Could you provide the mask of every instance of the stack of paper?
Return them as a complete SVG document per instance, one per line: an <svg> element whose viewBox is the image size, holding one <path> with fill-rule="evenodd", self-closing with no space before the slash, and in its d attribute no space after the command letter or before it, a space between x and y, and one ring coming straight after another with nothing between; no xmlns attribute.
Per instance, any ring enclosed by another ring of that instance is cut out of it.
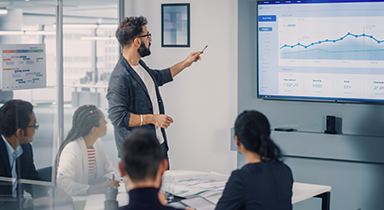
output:
<svg viewBox="0 0 384 210"><path fill-rule="evenodd" d="M171 193L177 196L186 198L191 197L198 195L204 197L210 201L216 204L221 196L227 182L230 176L212 172L210 173L204 173L202 172L197 174L179 173L169 172L163 176L170 176L173 178L167 178L167 180L172 183L167 183L167 185L172 185L169 188Z"/></svg>

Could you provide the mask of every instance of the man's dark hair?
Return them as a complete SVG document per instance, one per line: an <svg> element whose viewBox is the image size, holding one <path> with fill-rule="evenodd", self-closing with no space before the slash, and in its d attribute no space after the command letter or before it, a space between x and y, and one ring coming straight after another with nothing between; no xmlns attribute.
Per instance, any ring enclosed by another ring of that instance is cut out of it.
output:
<svg viewBox="0 0 384 210"><path fill-rule="evenodd" d="M124 141L122 148L122 159L125 170L130 178L134 182L138 182L147 179L155 180L159 167L160 162L164 159L159 142L155 136L155 135L149 133L143 129L135 129L129 137Z"/></svg>
<svg viewBox="0 0 384 210"><path fill-rule="evenodd" d="M119 26L116 32L116 37L121 45L122 47L131 45L134 39L138 36L143 32L142 27L143 26L147 24L147 21L145 17L141 16L139 17L126 17Z"/></svg>
<svg viewBox="0 0 384 210"><path fill-rule="evenodd" d="M21 128L25 131L31 120L30 116L33 112L33 105L30 103L26 101L18 100L10 100L6 102L5 102L3 106L0 108L0 133L6 137L10 137L16 133L17 129Z"/></svg>

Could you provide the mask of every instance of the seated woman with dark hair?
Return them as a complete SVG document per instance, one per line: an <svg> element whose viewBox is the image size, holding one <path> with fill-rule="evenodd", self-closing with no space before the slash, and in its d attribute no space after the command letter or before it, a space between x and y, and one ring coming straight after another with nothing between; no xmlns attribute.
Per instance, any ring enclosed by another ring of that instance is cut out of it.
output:
<svg viewBox="0 0 384 210"><path fill-rule="evenodd" d="M100 138L101 137L106 135L107 127L106 128L107 121L105 120L103 112L93 105L83 105L76 110L73 117L73 125L67 137L60 147L57 160L57 186L62 189L70 195L82 195L98 193L103 193L105 187L113 186L115 187L119 186L119 181L105 181L107 178L111 180L113 177L117 177L118 173L107 156L104 151L102 142Z"/></svg>
<svg viewBox="0 0 384 210"><path fill-rule="evenodd" d="M292 173L289 167L282 162L281 151L277 145L270 139L270 125L267 118L261 113L256 111L245 111L237 117L235 124L235 141L239 152L245 155L247 163L241 169L233 171L227 183L222 196L216 206L216 210L232 210L243 209L266 210L291 210L292 206L291 202L293 179Z"/></svg>

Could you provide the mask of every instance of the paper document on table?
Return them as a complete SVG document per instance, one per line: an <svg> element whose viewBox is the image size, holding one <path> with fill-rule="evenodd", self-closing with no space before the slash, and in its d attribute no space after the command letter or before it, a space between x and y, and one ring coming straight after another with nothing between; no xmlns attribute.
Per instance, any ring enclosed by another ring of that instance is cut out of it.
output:
<svg viewBox="0 0 384 210"><path fill-rule="evenodd" d="M216 206L216 205L212 203L204 198L200 196L196 196L196 197L189 198L179 201L182 203L187 206L191 207L197 210L214 210Z"/></svg>
<svg viewBox="0 0 384 210"><path fill-rule="evenodd" d="M223 191L228 180L229 176L212 172L210 173L206 173L195 175L191 175L173 176L174 194L181 197L189 197L197 195L207 191Z"/></svg>
<svg viewBox="0 0 384 210"><path fill-rule="evenodd" d="M174 186L174 192L173 194L180 197L186 198L195 196L200 194L206 191L205 189L201 188L189 188L185 186Z"/></svg>
<svg viewBox="0 0 384 210"><path fill-rule="evenodd" d="M217 204L220 198L222 197L223 191L208 191L201 193L199 196L203 197L211 202L215 204Z"/></svg>

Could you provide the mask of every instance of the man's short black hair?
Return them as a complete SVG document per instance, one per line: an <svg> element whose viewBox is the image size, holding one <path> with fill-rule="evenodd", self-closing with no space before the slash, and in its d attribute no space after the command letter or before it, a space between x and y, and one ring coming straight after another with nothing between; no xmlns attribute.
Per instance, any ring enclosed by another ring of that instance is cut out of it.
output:
<svg viewBox="0 0 384 210"><path fill-rule="evenodd" d="M147 24L147 21L145 17L141 16L139 17L126 17L121 23L118 28L116 32L116 37L121 45L122 47L131 45L132 41L143 32L142 27L143 26Z"/></svg>
<svg viewBox="0 0 384 210"><path fill-rule="evenodd" d="M25 131L31 120L30 116L33 112L33 105L30 103L26 101L20 100L10 100L6 102L5 102L3 106L0 108L0 133L6 137L10 137L16 133L17 129L21 128Z"/></svg>
<svg viewBox="0 0 384 210"><path fill-rule="evenodd" d="M133 182L137 182L142 181L148 179L155 180L159 167L160 162L164 159L161 150L160 144L155 135L149 133L143 129L135 129L129 137L124 141L122 148L122 159L125 170L130 178Z"/></svg>

